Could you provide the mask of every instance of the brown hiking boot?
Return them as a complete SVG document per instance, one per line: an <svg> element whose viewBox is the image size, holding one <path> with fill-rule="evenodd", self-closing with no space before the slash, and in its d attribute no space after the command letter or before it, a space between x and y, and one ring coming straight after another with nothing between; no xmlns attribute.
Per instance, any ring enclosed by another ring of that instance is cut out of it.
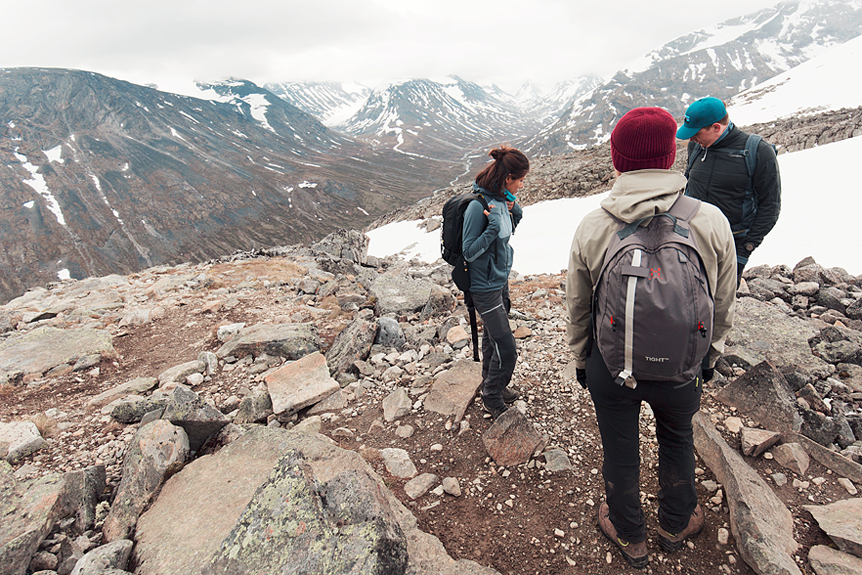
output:
<svg viewBox="0 0 862 575"><path fill-rule="evenodd" d="M616 530L609 518L609 508L606 502L600 504L598 515L598 521L599 527L604 535L618 546L624 557L630 565L636 568L641 569L647 566L649 561L648 554L645 541L637 543L625 542L619 538Z"/></svg>
<svg viewBox="0 0 862 575"><path fill-rule="evenodd" d="M668 552L675 551L681 547L685 539L695 536L700 533L704 526L704 516L700 505L698 504L692 513L687 527L675 535L672 534L659 527L658 531L659 537L659 544L662 549Z"/></svg>
<svg viewBox="0 0 862 575"><path fill-rule="evenodd" d="M516 401L520 396L519 392L509 387L502 389L501 396L505 404L510 404ZM483 393L484 384L478 388L477 393L477 397L482 397Z"/></svg>
<svg viewBox="0 0 862 575"><path fill-rule="evenodd" d="M501 415L509 409L504 403L501 407L492 407L487 404L483 400L482 404L483 410L491 415L493 421L496 421L499 417Z"/></svg>
<svg viewBox="0 0 862 575"><path fill-rule="evenodd" d="M502 390L501 396L504 402L508 404L515 402L519 397L520 393L508 387L507 387Z"/></svg>

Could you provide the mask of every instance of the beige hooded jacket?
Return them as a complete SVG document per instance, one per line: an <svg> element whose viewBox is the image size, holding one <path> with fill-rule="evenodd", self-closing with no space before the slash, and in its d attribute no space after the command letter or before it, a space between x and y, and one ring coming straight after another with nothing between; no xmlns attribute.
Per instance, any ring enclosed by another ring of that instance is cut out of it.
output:
<svg viewBox="0 0 862 575"><path fill-rule="evenodd" d="M668 211L686 184L686 178L675 170L647 169L623 173L617 179L608 197L601 202L602 207L586 215L578 227L571 245L566 292L568 345L575 356L576 367L585 369L590 321L590 308L593 288L597 282L610 240L618 225L607 211L627 224L650 215ZM724 350L724 342L733 322L737 281L737 270L735 245L728 221L719 209L703 202L690 224L703 258L710 289L715 299L715 314L709 364L711 368Z"/></svg>

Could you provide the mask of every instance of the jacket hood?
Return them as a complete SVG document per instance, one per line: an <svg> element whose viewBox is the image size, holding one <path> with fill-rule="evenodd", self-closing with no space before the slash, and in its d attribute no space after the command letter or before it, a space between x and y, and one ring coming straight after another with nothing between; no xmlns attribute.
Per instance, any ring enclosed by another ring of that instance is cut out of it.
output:
<svg viewBox="0 0 862 575"><path fill-rule="evenodd" d="M630 223L649 216L668 211L686 185L686 178L678 172L670 170L654 169L629 171L620 175L616 180L608 197L601 201L600 206L623 222Z"/></svg>

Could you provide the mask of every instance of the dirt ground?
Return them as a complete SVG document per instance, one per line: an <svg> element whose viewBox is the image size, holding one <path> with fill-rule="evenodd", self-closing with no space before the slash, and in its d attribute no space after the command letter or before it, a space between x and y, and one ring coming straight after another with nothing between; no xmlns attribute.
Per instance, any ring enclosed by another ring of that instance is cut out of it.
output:
<svg viewBox="0 0 862 575"><path fill-rule="evenodd" d="M550 473L543 468L541 455L528 466L497 467L484 450L480 435L490 426L477 399L466 413L471 429L459 435L459 427L421 409L396 422L382 424L381 397L367 399L354 417L326 422L322 432L333 437L342 447L363 453L396 496L416 515L421 529L438 537L452 557L471 559L507 575L540 574L619 575L623 573L753 574L736 550L732 535L728 544L719 544L719 528L730 529L727 501L709 502L717 493L709 492L700 481L716 479L698 458L698 494L706 516L706 528L696 539L673 554L662 553L656 542L657 445L649 417L642 417L642 495L647 521L651 563L646 570L633 570L597 528L597 507L603 501L602 452L592 404L586 391L556 376L545 379L516 372L513 384L527 401L529 419L543 424L551 445L568 451L574 470ZM221 345L214 335L217 326L240 322L250 324L281 314L295 313L297 295L263 288L241 297L232 307L207 312L206 299L181 301L168 309L162 318L140 327L112 328L117 359L103 361L97 373L69 374L21 387L0 389L0 421L38 417L51 407L69 415L42 423L50 445L14 467L33 476L52 471L67 471L106 462L111 489L118 483L121 461L110 461L106 445L132 435L136 426L123 426L85 407L86 400L102 391L138 376L154 376L174 365L195 359L200 351L217 349ZM793 474L767 459L747 460L765 479L778 470L786 473L790 481L780 489L767 480L794 515L796 539L802 546L795 557L802 571L808 573L807 548L830 542L801 505L828 502L848 497L832 479L802 490L792 486ZM406 449L420 472L459 478L462 496L427 494L412 502L403 489L404 481L390 476L373 453L388 446ZM254 383L254 376L242 370L221 373L194 390L218 406ZM529 297L537 287L559 285L559 275L541 281L512 286L514 308L529 314L536 311L537 303ZM521 349L520 362L540 363L554 356L567 358L567 351L557 341L535 350ZM350 319L336 312L316 322L328 343ZM730 410L715 403L707 391L702 408L720 423ZM813 462L805 479L832 477L829 471ZM407 440L394 435L396 426L410 424L417 430ZM352 430L353 438L332 433L340 426ZM737 436L724 431L725 438L738 448ZM562 305L557 301L551 306L562 317Z"/></svg>

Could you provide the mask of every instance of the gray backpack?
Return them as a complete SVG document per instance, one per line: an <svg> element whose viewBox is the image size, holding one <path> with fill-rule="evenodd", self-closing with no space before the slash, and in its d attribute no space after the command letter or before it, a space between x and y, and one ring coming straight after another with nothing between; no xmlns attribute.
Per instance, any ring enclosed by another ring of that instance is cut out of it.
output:
<svg viewBox="0 0 862 575"><path fill-rule="evenodd" d="M688 224L700 207L701 201L681 195L668 212L644 218L628 225L614 217L619 224L617 232L613 235L593 295L593 321L597 346L617 384L635 388L638 380L657 380L684 383L695 378L711 343L714 313L714 302L698 247ZM639 225L651 218L647 226Z"/></svg>

